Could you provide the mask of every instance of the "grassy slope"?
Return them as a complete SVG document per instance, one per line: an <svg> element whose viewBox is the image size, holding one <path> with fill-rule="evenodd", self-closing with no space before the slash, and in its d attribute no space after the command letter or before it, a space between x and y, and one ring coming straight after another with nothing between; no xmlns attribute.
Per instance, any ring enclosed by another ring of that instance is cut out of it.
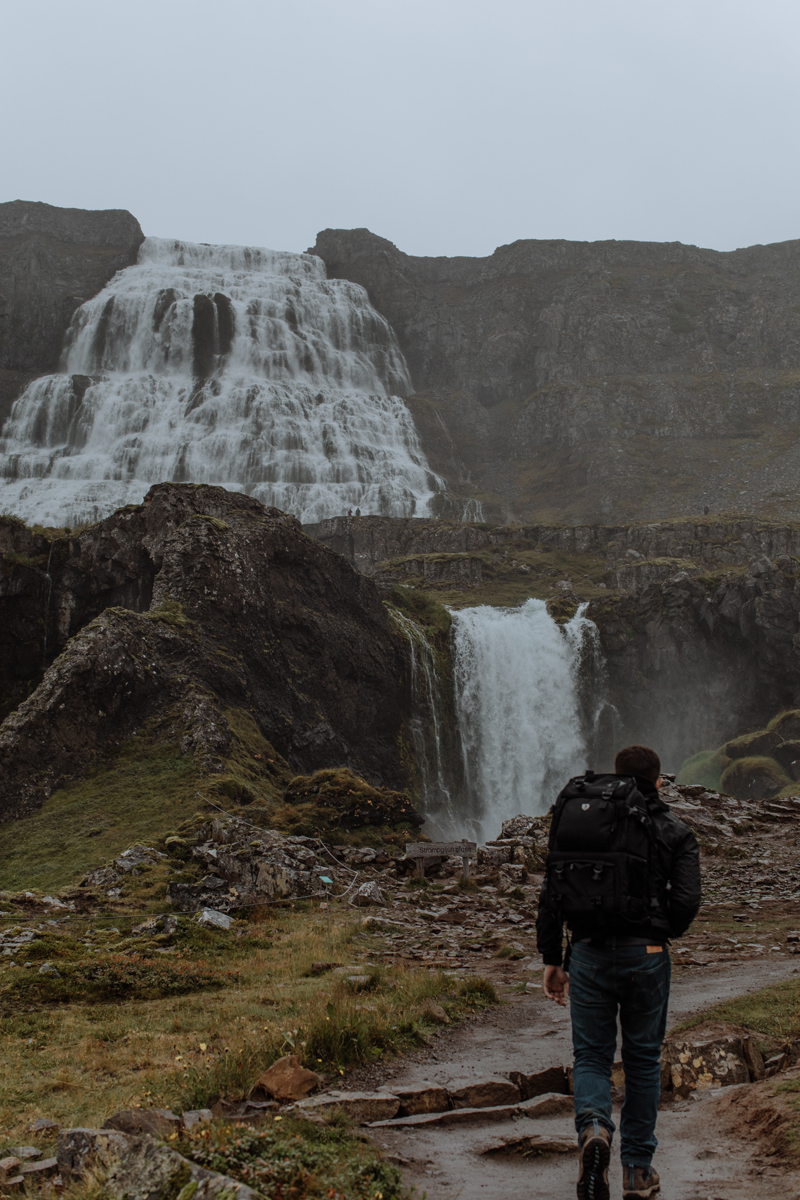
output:
<svg viewBox="0 0 800 1200"><path fill-rule="evenodd" d="M348 911L334 911L329 929L326 917L308 904L266 909L262 925L241 925L228 933L203 931L185 921L169 965L204 964L221 972L218 990L145 1000L74 1001L54 1005L49 979L0 958L0 1121L10 1142L24 1140L25 1126L41 1115L68 1125L96 1126L117 1109L140 1105L182 1109L205 1106L221 1093L231 1097L245 1095L260 1074L281 1053L297 1052L309 1066L336 1076L352 1063L367 1061L425 1042L427 1027L417 1008L427 996L436 995L455 1019L490 1003L493 989L471 979L460 985L438 972L370 969L365 964L382 949L381 939L352 922ZM69 965L86 958L100 967L110 953L155 955L155 948L117 930L128 923L85 919L68 922L68 935L53 933L39 949L25 952L35 965L44 954L68 978ZM357 992L344 976L310 974L312 962L338 962L369 974L368 995Z"/></svg>

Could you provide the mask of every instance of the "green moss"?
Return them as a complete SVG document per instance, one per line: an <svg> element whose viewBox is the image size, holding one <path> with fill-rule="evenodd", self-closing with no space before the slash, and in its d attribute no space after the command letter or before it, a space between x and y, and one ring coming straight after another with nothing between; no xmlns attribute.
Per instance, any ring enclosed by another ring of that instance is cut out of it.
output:
<svg viewBox="0 0 800 1200"><path fill-rule="evenodd" d="M142 615L149 620L161 623L183 631L187 631L194 627L194 622L187 617L182 603L174 601L166 601Z"/></svg>
<svg viewBox="0 0 800 1200"><path fill-rule="evenodd" d="M195 520L201 520L210 525L219 532L223 532L230 529L230 525L223 520L206 514L196 514L196 516L190 519Z"/></svg>
<svg viewBox="0 0 800 1200"><path fill-rule="evenodd" d="M451 615L440 601L426 592L398 584L390 593L390 603L406 616L419 624L439 630L442 634L448 634L452 621Z"/></svg>
<svg viewBox="0 0 800 1200"><path fill-rule="evenodd" d="M2 557L4 563L10 567L17 566L23 566L35 569L41 569L46 566L47 560L47 555L43 554L34 556L27 555L10 550L4 553Z"/></svg>
<svg viewBox="0 0 800 1200"><path fill-rule="evenodd" d="M779 714L768 723L767 730L779 734L782 741L800 739L800 710L788 710Z"/></svg>
<svg viewBox="0 0 800 1200"><path fill-rule="evenodd" d="M422 823L409 796L405 793L381 788L374 788L347 768L319 770L310 776L298 776L292 780L285 794L286 805L280 816L293 833L326 837L361 829L401 828L412 832Z"/></svg>
<svg viewBox="0 0 800 1200"><path fill-rule="evenodd" d="M563 596L559 596L547 600L547 611L551 618L559 625L564 624L573 618L578 608L578 603Z"/></svg>
<svg viewBox="0 0 800 1200"><path fill-rule="evenodd" d="M721 790L740 799L758 799L773 795L792 783L788 776L775 760L762 755L735 759L726 769L721 778Z"/></svg>
<svg viewBox="0 0 800 1200"><path fill-rule="evenodd" d="M716 751L702 751L687 759L682 765L676 776L676 781L681 784L693 784L702 786L714 791L720 791L722 775L732 761L721 750Z"/></svg>
<svg viewBox="0 0 800 1200"><path fill-rule="evenodd" d="M721 751L731 759L743 758L763 755L770 756L782 739L777 731L762 730L742 735L725 743Z"/></svg>

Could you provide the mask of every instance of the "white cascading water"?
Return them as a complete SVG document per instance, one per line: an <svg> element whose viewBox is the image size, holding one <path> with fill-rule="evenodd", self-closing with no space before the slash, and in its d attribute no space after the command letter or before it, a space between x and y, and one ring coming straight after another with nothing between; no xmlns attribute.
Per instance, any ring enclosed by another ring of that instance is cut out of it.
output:
<svg viewBox="0 0 800 1200"><path fill-rule="evenodd" d="M347 281L327 279L323 261L316 256L241 247L198 245L148 237L142 245L136 265L120 272L100 294L77 309L68 334L60 373L35 380L18 399L0 439L3 484L0 488L0 509L46 525L73 525L98 519L123 504L140 502L149 485L161 481L210 483L249 493L310 523L360 507L363 514L423 516L440 482L429 470L409 410L398 394L412 390L406 366L390 326L371 306L363 288Z"/></svg>
<svg viewBox="0 0 800 1200"><path fill-rule="evenodd" d="M592 659L598 651L596 626L583 615L585 605L561 628L549 615L544 601L531 599L519 608L476 607L453 612L454 664L457 708L468 793L459 828L452 833L484 840L499 837L502 821L521 813L532 815L545 813L568 778L586 768L587 743L596 715L591 693L597 680L588 680L589 692L584 691L586 658Z"/></svg>

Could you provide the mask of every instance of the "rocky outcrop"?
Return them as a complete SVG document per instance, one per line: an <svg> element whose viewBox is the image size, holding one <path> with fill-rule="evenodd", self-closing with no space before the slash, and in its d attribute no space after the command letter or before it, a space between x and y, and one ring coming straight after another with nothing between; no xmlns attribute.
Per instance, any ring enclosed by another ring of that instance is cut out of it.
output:
<svg viewBox="0 0 800 1200"><path fill-rule="evenodd" d="M449 601L460 589L469 603L510 603L503 589L512 574L525 581L522 592L511 602L522 602L526 593L547 599L558 619L573 614L577 601L589 601L588 615L599 627L613 709L608 708L599 733L602 742L659 740L663 760L677 768L688 755L762 726L780 710L797 706L800 697L800 529L796 525L741 517L727 520L657 522L644 525L494 525L430 520L342 517L306 527L312 535L346 556L359 570L380 581L397 582L409 577L415 588L429 587L433 596L445 586ZM544 562L549 551L559 552L552 567Z"/></svg>
<svg viewBox="0 0 800 1200"><path fill-rule="evenodd" d="M14 399L32 378L57 368L65 333L75 309L102 289L115 272L134 263L144 236L137 220L125 210L90 211L58 208L42 203L15 201L0 205L0 427L8 414Z"/></svg>
<svg viewBox="0 0 800 1200"><path fill-rule="evenodd" d="M145 726L177 744L203 772L219 772L236 739L223 712L229 707L241 709L295 772L346 764L372 782L401 788L406 782L401 731L411 703L404 638L394 630L374 584L354 571L345 560L303 534L296 520L249 497L213 487L163 484L152 488L142 505L122 510L77 537L58 538L44 562L44 548L12 523L5 536L31 542L35 556L12 554L0 600L0 663L13 663L17 641L29 645L38 620L47 634L36 649L49 657L58 653L36 690L0 726L0 816L5 819L33 811L60 781L80 774ZM278 771L265 760L262 772Z"/></svg>
<svg viewBox="0 0 800 1200"><path fill-rule="evenodd" d="M517 241L484 258L414 258L367 230L324 230L313 247L333 277L350 279L365 286L374 305L392 324L408 361L416 393L409 399L430 464L458 491L482 501L485 515L492 520L585 522L639 520L712 511L755 511L776 516L800 516L795 485L800 453L800 241L722 253L677 243Z"/></svg>
<svg viewBox="0 0 800 1200"><path fill-rule="evenodd" d="M630 741L658 741L663 761L679 765L688 754L717 745L733 732L755 729L780 710L795 707L800 694L800 563L785 555L773 562L767 559L754 560L749 569L716 577L694 577L681 569L662 582L649 584L638 591L590 603L588 614L598 626L608 666L610 690L622 727L617 734Z"/></svg>

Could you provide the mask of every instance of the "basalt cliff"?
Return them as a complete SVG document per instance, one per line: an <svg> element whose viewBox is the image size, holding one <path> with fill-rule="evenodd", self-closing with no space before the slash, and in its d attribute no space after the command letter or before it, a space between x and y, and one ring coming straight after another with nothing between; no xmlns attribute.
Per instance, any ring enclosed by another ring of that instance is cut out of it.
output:
<svg viewBox="0 0 800 1200"><path fill-rule="evenodd" d="M30 380L57 368L65 334L73 313L83 302L98 293L117 271L134 263L144 236L137 220L125 210L90 211L60 208L37 202L16 201L0 204L0 428L8 415L14 401Z"/></svg>
<svg viewBox="0 0 800 1200"><path fill-rule="evenodd" d="M361 518L340 518L307 527L308 532L349 559L357 569L387 587L409 588L454 607L521 603L530 596L542 598L557 621L572 616L581 602L599 630L610 702L597 733L596 753L609 769L614 747L625 742L658 742L664 762L674 771L689 754L764 725L777 712L800 705L800 526L748 519L661 522L645 525L493 525L429 520Z"/></svg>
<svg viewBox="0 0 800 1200"><path fill-rule="evenodd" d="M119 511L82 534L49 540L9 518L0 518L0 671L5 721L0 730L0 821L33 812L58 787L113 756L134 737L172 746L205 777L226 777L225 795L243 804L282 789L294 774L345 765L372 783L398 788L411 778L403 731L411 703L404 638L394 628L375 583L354 571L344 558L305 536L296 520L249 497L213 487L163 484L152 488L143 504Z"/></svg>
<svg viewBox="0 0 800 1200"><path fill-rule="evenodd" d="M509 522L608 523L731 511L797 519L800 507L796 486L800 457L800 241L720 253L678 243L517 241L484 258L414 258L366 229L323 231L312 250L324 260L330 276L359 282L395 330L410 369L415 392L408 399L430 462L453 491L480 500L486 520Z"/></svg>

